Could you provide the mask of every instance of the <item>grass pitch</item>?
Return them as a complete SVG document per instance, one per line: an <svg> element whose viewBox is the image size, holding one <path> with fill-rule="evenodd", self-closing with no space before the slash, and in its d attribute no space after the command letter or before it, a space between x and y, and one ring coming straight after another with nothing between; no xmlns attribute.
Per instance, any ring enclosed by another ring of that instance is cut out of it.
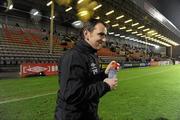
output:
<svg viewBox="0 0 180 120"><path fill-rule="evenodd" d="M118 88L102 97L99 107L99 114L102 120L180 120L180 65L176 65L174 66L148 67L144 68L137 68L120 70L118 74L119 81L118 84ZM58 76L52 76L48 77L36 77L26 78L14 80L0 80L0 120L53 120L55 106L56 104L56 94L58 87Z"/></svg>

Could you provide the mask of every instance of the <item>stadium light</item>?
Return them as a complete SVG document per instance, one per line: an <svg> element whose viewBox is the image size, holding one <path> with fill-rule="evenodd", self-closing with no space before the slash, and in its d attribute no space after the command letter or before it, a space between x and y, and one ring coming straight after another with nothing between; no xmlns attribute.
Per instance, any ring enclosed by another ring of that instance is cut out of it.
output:
<svg viewBox="0 0 180 120"><path fill-rule="evenodd" d="M150 34L155 32L156 31L152 30L146 33Z"/></svg>
<svg viewBox="0 0 180 120"><path fill-rule="evenodd" d="M120 36L120 38L125 38L125 36Z"/></svg>
<svg viewBox="0 0 180 120"><path fill-rule="evenodd" d="M171 45L167 43L161 41L153 38L149 38L149 40L156 42L163 45L167 47L171 47Z"/></svg>
<svg viewBox="0 0 180 120"><path fill-rule="evenodd" d="M169 43L175 46L179 46L179 44L170 39L166 37L165 36L164 40Z"/></svg>
<svg viewBox="0 0 180 120"><path fill-rule="evenodd" d="M51 1L46 4L48 6L50 6L52 3L52 1Z"/></svg>
<svg viewBox="0 0 180 120"><path fill-rule="evenodd" d="M79 20L77 21L75 21L71 24L76 28L82 28L83 26L83 22Z"/></svg>
<svg viewBox="0 0 180 120"><path fill-rule="evenodd" d="M114 34L114 32L110 32L107 34L112 35Z"/></svg>
<svg viewBox="0 0 180 120"><path fill-rule="evenodd" d="M37 11L32 14L35 16L40 12Z"/></svg>
<svg viewBox="0 0 180 120"><path fill-rule="evenodd" d="M133 26L131 27L139 25L139 23L135 23L131 25Z"/></svg>
<svg viewBox="0 0 180 120"><path fill-rule="evenodd" d="M65 11L67 12L71 10L73 8L71 7L67 8Z"/></svg>
<svg viewBox="0 0 180 120"><path fill-rule="evenodd" d="M136 29L141 29L145 27L146 26L141 26Z"/></svg>
<svg viewBox="0 0 180 120"><path fill-rule="evenodd" d="M13 8L13 4L11 4L8 9L11 10Z"/></svg>
<svg viewBox="0 0 180 120"><path fill-rule="evenodd" d="M128 37L124 38L135 42L137 42L143 44L148 44L146 45L152 46L158 48L159 46L154 44L143 41L136 39Z"/></svg>
<svg viewBox="0 0 180 120"><path fill-rule="evenodd" d="M81 24L81 21L76 21L71 24L73 24L77 26Z"/></svg>
<svg viewBox="0 0 180 120"><path fill-rule="evenodd" d="M118 20L124 17L124 15L123 15L116 17L116 20Z"/></svg>
<svg viewBox="0 0 180 120"><path fill-rule="evenodd" d="M151 29L147 28L143 30L145 32L150 30Z"/></svg>
<svg viewBox="0 0 180 120"><path fill-rule="evenodd" d="M108 20L104 22L107 24L110 23L110 20Z"/></svg>
<svg viewBox="0 0 180 120"><path fill-rule="evenodd" d="M133 34L137 34L139 32L136 31L134 32L131 33Z"/></svg>
<svg viewBox="0 0 180 120"><path fill-rule="evenodd" d="M125 25L124 27L118 28L121 30L126 29Z"/></svg>
<svg viewBox="0 0 180 120"><path fill-rule="evenodd" d="M56 16L53 16L53 20L55 17ZM51 16L50 19L52 19Z"/></svg>
<svg viewBox="0 0 180 120"><path fill-rule="evenodd" d="M161 37L163 36L158 36L159 39L163 38Z"/></svg>
<svg viewBox="0 0 180 120"><path fill-rule="evenodd" d="M78 0L77 4L78 3L79 4L83 2L85 0Z"/></svg>
<svg viewBox="0 0 180 120"><path fill-rule="evenodd" d="M130 29L126 30L126 32L131 32L132 30L133 29Z"/></svg>
<svg viewBox="0 0 180 120"><path fill-rule="evenodd" d="M108 12L105 14L107 16L115 12L113 11L115 10L112 10Z"/></svg>
<svg viewBox="0 0 180 120"><path fill-rule="evenodd" d="M103 6L101 4L93 8L94 11L100 8L101 7Z"/></svg>
<svg viewBox="0 0 180 120"><path fill-rule="evenodd" d="M133 38L128 39L134 41L136 40Z"/></svg>
<svg viewBox="0 0 180 120"><path fill-rule="evenodd" d="M98 16L94 19L100 19L100 17Z"/></svg>
<svg viewBox="0 0 180 120"><path fill-rule="evenodd" d="M116 37L121 35L119 34L115 34Z"/></svg>
<svg viewBox="0 0 180 120"><path fill-rule="evenodd" d="M140 33L138 34L137 35L137 36L141 36L143 34Z"/></svg>
<svg viewBox="0 0 180 120"><path fill-rule="evenodd" d="M157 46L154 47L157 49L161 48L157 45Z"/></svg>
<svg viewBox="0 0 180 120"><path fill-rule="evenodd" d="M125 39L130 39L130 37L125 37Z"/></svg>
<svg viewBox="0 0 180 120"><path fill-rule="evenodd" d="M152 36L159 34L156 32L157 33L153 33Z"/></svg>
<svg viewBox="0 0 180 120"><path fill-rule="evenodd" d="M139 37L145 38L146 36L147 35L142 35Z"/></svg>
<svg viewBox="0 0 180 120"><path fill-rule="evenodd" d="M128 19L130 20L127 20L123 23L128 23L132 21L132 19Z"/></svg>
<svg viewBox="0 0 180 120"><path fill-rule="evenodd" d="M81 11L78 13L80 16L84 16L88 15L89 12L86 10L82 11Z"/></svg>
<svg viewBox="0 0 180 120"><path fill-rule="evenodd" d="M112 27L116 27L120 25L119 24L116 24L112 25Z"/></svg>
<svg viewBox="0 0 180 120"><path fill-rule="evenodd" d="M154 36L157 37L162 36L159 34L157 35Z"/></svg>

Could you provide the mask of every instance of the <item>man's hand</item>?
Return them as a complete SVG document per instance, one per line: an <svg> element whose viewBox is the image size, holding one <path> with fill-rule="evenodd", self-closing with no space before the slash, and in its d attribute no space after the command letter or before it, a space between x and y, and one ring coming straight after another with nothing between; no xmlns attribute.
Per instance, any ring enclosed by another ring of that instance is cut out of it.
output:
<svg viewBox="0 0 180 120"><path fill-rule="evenodd" d="M109 70L112 66L112 64L116 63L116 61L111 61L108 65L105 71L105 74L108 74Z"/></svg>
<svg viewBox="0 0 180 120"><path fill-rule="evenodd" d="M110 86L111 90L116 89L116 88L118 84L117 79L111 79L107 78L103 80L105 81L104 82L108 84Z"/></svg>

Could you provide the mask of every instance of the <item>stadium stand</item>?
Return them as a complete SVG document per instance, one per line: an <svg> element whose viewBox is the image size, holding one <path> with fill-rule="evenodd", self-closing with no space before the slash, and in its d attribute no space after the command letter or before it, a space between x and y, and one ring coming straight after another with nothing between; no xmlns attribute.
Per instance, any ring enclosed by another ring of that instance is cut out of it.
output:
<svg viewBox="0 0 180 120"><path fill-rule="evenodd" d="M69 41L71 40L65 41L61 41L57 35L53 36L54 45L53 54L49 54L48 41L49 37L46 36L48 36L48 32L41 31L40 29L36 29L24 28L17 26L12 26L5 24L2 25L1 34L1 43L0 47L1 51L1 64L15 64L19 65L22 63L26 63L30 62L35 63L50 63L57 62L57 61L59 57L64 51L65 50L72 48L74 45L75 41ZM125 60L128 61L145 61L150 58L148 57L144 60L141 59L146 58L144 50L141 49L143 48L131 48L130 45L125 44L123 45L122 45L121 49L117 49L113 51L109 48L103 48L98 51L98 55L102 57L105 56L108 60L110 56L111 57L119 57L119 61ZM45 38L46 37L45 41L43 38Z"/></svg>
<svg viewBox="0 0 180 120"><path fill-rule="evenodd" d="M2 59L1 58L1 63L8 64L20 64L26 62L34 62L32 63L41 62L47 62L47 61L51 63L52 62L57 61L57 59L61 53L62 51L60 44L61 43L57 43L58 41L56 36L55 41L54 46L55 44L54 50L55 54L52 54L52 55L48 53L48 41L43 41L42 38L42 32L38 30L26 29L21 28L14 26L9 26L4 24L2 29L1 32L1 43L0 47L1 51L1 55Z"/></svg>

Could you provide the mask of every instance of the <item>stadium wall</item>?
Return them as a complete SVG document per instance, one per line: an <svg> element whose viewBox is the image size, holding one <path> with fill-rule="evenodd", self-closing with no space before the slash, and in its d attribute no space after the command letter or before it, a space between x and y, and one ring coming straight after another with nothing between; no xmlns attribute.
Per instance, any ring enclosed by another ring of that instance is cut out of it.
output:
<svg viewBox="0 0 180 120"><path fill-rule="evenodd" d="M180 59L180 46L176 46L178 47L173 47L172 52L173 54L171 55L175 58Z"/></svg>

